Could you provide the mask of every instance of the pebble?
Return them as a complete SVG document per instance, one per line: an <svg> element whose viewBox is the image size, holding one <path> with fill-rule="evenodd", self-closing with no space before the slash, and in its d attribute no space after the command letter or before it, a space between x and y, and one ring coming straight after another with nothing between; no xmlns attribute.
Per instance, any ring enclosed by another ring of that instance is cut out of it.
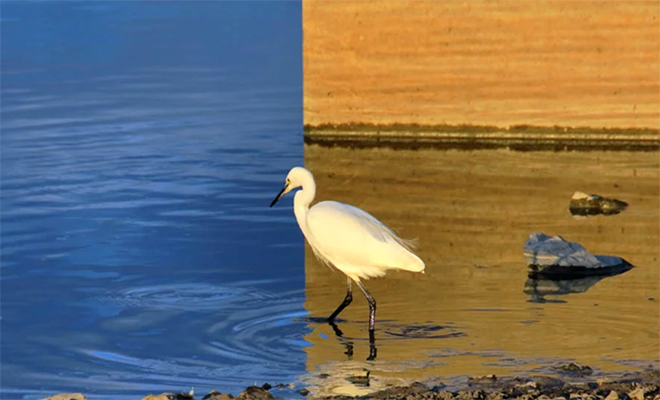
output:
<svg viewBox="0 0 660 400"><path fill-rule="evenodd" d="M454 395L452 392L446 391L441 391L437 393L435 397L440 400L450 400L454 399Z"/></svg>
<svg viewBox="0 0 660 400"><path fill-rule="evenodd" d="M640 387L628 393L628 397L631 399L636 400L644 400L645 392L645 388Z"/></svg>

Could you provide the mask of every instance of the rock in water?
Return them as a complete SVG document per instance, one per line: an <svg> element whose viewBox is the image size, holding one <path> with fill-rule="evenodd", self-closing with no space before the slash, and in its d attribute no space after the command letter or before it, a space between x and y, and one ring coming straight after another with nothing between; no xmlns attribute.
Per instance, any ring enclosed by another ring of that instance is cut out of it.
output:
<svg viewBox="0 0 660 400"><path fill-rule="evenodd" d="M626 202L616 199L611 199L592 194L592 195L577 191L573 195L569 206L569 210L572 215L576 215L585 216L602 214L607 215L612 215L617 214L626 209L628 205Z"/></svg>
<svg viewBox="0 0 660 400"><path fill-rule="evenodd" d="M613 275L624 272L633 267L630 263L620 257L612 256L592 255L580 244L566 241L559 236L550 237L542 233L535 232L531 234L526 241L523 251L527 263L531 271L529 275L551 277L581 277L593 275Z"/></svg>
<svg viewBox="0 0 660 400"><path fill-rule="evenodd" d="M582 376L589 375L593 373L593 371L591 367L580 364L578 363L573 362L561 365L553 367L553 368L561 373L566 374L572 376Z"/></svg>
<svg viewBox="0 0 660 400"><path fill-rule="evenodd" d="M234 399L239 400L270 400L274 398L268 391L260 387L254 386L249 386Z"/></svg>

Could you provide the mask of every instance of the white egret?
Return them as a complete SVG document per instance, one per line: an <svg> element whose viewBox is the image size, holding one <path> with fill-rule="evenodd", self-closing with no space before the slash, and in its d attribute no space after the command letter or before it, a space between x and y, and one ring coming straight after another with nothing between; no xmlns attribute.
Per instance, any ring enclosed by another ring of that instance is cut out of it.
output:
<svg viewBox="0 0 660 400"><path fill-rule="evenodd" d="M382 276L389 270L402 270L416 272L423 272L425 268L424 262L410 250L410 242L400 238L390 229L370 214L353 206L334 201L322 201L310 208L308 207L315 197L316 187L312 173L301 167L293 167L288 174L284 187L271 203L270 208L285 194L297 188L303 188L294 195L294 213L301 230L316 256L325 264L342 272L347 276L347 294L344 300L328 319L332 323L339 313L352 302L352 287L351 282L355 282L366 298L370 306L369 323L370 341L374 341L376 301L366 289L361 280Z"/></svg>

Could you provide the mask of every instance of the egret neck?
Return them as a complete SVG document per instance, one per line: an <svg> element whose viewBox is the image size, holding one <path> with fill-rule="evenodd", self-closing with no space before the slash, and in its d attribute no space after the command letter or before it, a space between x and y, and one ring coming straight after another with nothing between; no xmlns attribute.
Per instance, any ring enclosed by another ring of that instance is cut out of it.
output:
<svg viewBox="0 0 660 400"><path fill-rule="evenodd" d="M299 191L294 196L294 214L299 225L304 235L307 239L312 241L314 240L307 223L307 215L309 208L309 206L314 199L316 190L316 186L314 180L306 180Z"/></svg>

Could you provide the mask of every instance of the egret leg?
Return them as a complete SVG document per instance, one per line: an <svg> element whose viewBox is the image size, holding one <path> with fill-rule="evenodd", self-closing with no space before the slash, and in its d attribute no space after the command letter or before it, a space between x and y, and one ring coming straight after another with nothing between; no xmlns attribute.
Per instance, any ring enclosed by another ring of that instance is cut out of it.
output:
<svg viewBox="0 0 660 400"><path fill-rule="evenodd" d="M375 322L376 302L372 295L371 295L360 281L356 280L355 282L361 290L365 296L369 304L370 310L369 320L369 324L370 338L373 337L373 333L375 329Z"/></svg>
<svg viewBox="0 0 660 400"><path fill-rule="evenodd" d="M341 312L345 308L352 302L352 283L351 285L352 280L349 278L347 278L347 293L345 298L343 301L333 313L329 316L328 321L331 323Z"/></svg>
<svg viewBox="0 0 660 400"><path fill-rule="evenodd" d="M366 298L369 304L370 309L369 322L369 336L370 352L369 356L366 360L372 361L376 359L377 355L377 349L375 343L375 322L376 302L372 295L370 294L361 282L357 279L356 283L362 291Z"/></svg>
<svg viewBox="0 0 660 400"><path fill-rule="evenodd" d="M377 349L375 343L375 338L374 331L372 330L370 331L369 332L369 339L370 351L369 356L367 359L368 361L372 361L376 359L377 355Z"/></svg>

